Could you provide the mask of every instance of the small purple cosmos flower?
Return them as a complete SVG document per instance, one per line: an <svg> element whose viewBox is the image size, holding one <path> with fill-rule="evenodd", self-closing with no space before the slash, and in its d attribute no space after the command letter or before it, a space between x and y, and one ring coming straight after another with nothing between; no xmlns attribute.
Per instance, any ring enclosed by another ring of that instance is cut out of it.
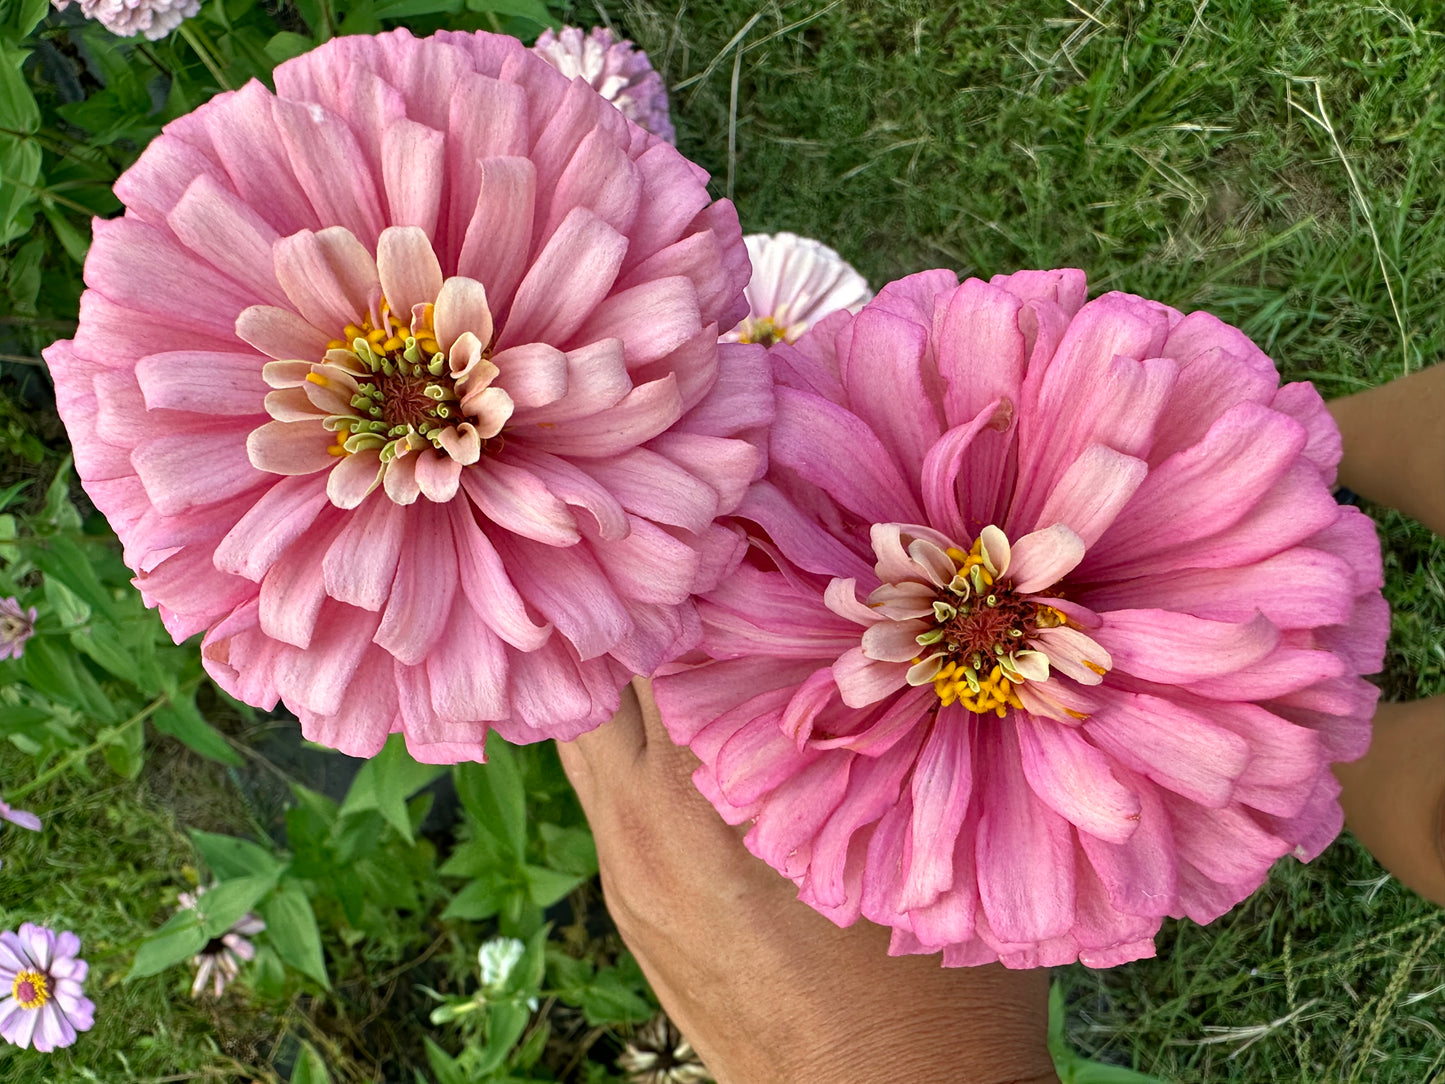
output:
<svg viewBox="0 0 1445 1084"><path fill-rule="evenodd" d="M192 959L196 974L191 990L191 997L198 997L210 981L212 997L219 998L228 984L238 976L242 964L254 958L256 949L248 938L264 930L266 923L254 913L248 912L242 916L223 934L210 940ZM198 896L207 890L202 886L196 893L179 892L178 901L181 908L195 910Z"/></svg>
<svg viewBox="0 0 1445 1084"><path fill-rule="evenodd" d="M0 1037L17 1046L47 1052L74 1044L78 1032L88 1030L93 1026L94 1004L82 995L82 985L89 965L79 958L80 940L73 932L60 932L25 922L18 931L0 931L0 1023Z"/></svg>
<svg viewBox="0 0 1445 1084"><path fill-rule="evenodd" d="M0 660L19 658L23 655L23 645L34 633L37 611L33 606L26 610L20 607L17 597L0 598Z"/></svg>

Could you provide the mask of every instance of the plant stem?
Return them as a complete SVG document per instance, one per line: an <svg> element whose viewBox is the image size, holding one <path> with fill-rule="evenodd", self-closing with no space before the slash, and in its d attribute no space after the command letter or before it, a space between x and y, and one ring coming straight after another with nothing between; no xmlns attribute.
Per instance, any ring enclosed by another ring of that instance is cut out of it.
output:
<svg viewBox="0 0 1445 1084"><path fill-rule="evenodd" d="M95 753L114 743L117 737L133 727L141 724L170 700L170 694L163 693L118 726L106 730L90 745L72 750L50 767L10 794L10 802L17 801L75 765L81 763ZM193 679L188 685L198 683L199 679Z"/></svg>
<svg viewBox="0 0 1445 1084"><path fill-rule="evenodd" d="M214 54L199 32L192 25L192 20L181 22L179 29L181 35L197 54L217 83L220 89L228 91L234 89L224 75Z"/></svg>

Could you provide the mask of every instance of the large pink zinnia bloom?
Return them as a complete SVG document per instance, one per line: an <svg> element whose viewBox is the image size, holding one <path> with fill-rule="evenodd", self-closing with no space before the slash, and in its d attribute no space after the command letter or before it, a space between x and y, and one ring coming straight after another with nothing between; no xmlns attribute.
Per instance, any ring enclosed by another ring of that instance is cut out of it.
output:
<svg viewBox="0 0 1445 1084"><path fill-rule="evenodd" d="M344 37L275 69L276 95L254 82L170 124L116 185L125 216L95 223L77 336L46 351L83 484L121 537L138 586L177 639L202 631L205 667L235 697L268 708L280 699L300 717L306 737L357 755L373 755L394 730L423 761L480 758L488 724L513 741L573 736L609 718L628 674L648 671L698 638L690 593L715 581L737 555L736 535L712 522L735 505L761 466L761 451L737 435L767 423L772 397L762 349L718 347L717 334L743 316L748 264L733 206L709 200L703 172L625 118L581 80L569 81L511 37L456 33L419 40L402 30L376 37Z"/></svg>
<svg viewBox="0 0 1445 1084"><path fill-rule="evenodd" d="M1275 367L1242 333L1212 317L1117 293L1088 302L1079 271L1025 272L984 282L934 270L893 283L857 315L831 315L796 345L771 349L779 393L768 472L737 513L759 527L760 562L744 564L703 606L705 664L666 667L655 691L671 733L701 758L695 781L731 823L752 822L747 846L800 886L800 898L842 925L862 916L893 928L892 953L943 952L944 964L1109 965L1149 955L1164 915L1210 922L1253 890L1279 856L1315 857L1342 824L1330 764L1364 752L1376 690L1357 675L1379 669L1388 624L1375 531L1367 517L1330 499L1340 437L1310 384L1279 385Z"/></svg>

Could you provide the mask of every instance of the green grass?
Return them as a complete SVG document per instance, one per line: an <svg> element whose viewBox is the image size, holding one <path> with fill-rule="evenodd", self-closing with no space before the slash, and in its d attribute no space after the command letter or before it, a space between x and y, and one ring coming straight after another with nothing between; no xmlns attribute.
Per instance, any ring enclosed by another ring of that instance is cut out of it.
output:
<svg viewBox="0 0 1445 1084"><path fill-rule="evenodd" d="M833 244L876 284L930 266L983 276L1024 266L1081 266L1096 290L1133 290L1186 309L1205 308L1245 328L1292 378L1313 378L1328 397L1378 383L1445 356L1445 38L1436 3L1366 6L1344 0L1170 2L1036 0L1030 3L711 0L686 6L630 0L555 6L575 23L595 23L599 11L647 49L674 89L681 149L713 172L715 193L733 195L747 231L790 229ZM1168 924L1156 958L1104 972L1064 968L1071 1042L1085 1053L1184 1082L1445 1081L1445 915L1392 882L1348 837L1308 867L1285 861L1258 894L1210 928ZM177 762L148 769L144 787L63 779L33 798L53 826L42 838L5 828L0 925L30 920L85 930L98 1023L82 1047L46 1059L0 1046L0 1079L20 1081L239 1079L242 1064L261 1080L282 1022L191 1003L180 972L121 985L131 946L165 914L194 856L178 824L245 832L248 819L222 777ZM1445 692L1445 544L1399 516L1374 510L1386 547L1387 594L1397 611L1383 685L1396 698ZM0 778L20 779L23 761L0 750Z"/></svg>
<svg viewBox="0 0 1445 1084"><path fill-rule="evenodd" d="M681 149L713 172L715 193L735 198L746 231L796 230L834 245L876 284L934 265L985 276L1023 266L1081 266L1095 289L1140 292L1184 309L1205 308L1245 329L1291 378L1313 378L1328 398L1382 382L1445 356L1445 206L1445 39L1436 4L1366 6L1349 2L1081 3L769 3L729 0L678 8L637 1L604 4L610 20L647 50L669 79ZM1064 969L1071 1041L1083 1052L1183 1082L1445 1081L1445 915L1394 882L1347 836L1308 867L1284 861L1257 895L1206 930L1184 921L1164 928L1157 958L1105 972ZM1396 611L1383 686L1394 699L1445 692L1445 543L1397 514L1374 509L1386 548L1387 593ZM576 20L596 21L591 5L576 4Z"/></svg>
<svg viewBox="0 0 1445 1084"><path fill-rule="evenodd" d="M237 828L244 815L220 771L166 742L158 747L139 783L119 780L96 758L98 778L91 782L72 772L30 795L20 804L44 814L44 832L32 833L7 825L3 834L4 865L0 893L0 928L13 929L25 921L79 932L90 973L85 992L96 1005L95 1026L74 1047L47 1055L0 1043L0 1079L9 1084L77 1084L81 1081L136 1084L166 1080L278 1080L264 1070L281 1027L254 1005L237 1012L241 1000L231 992L220 1003L189 998L190 972L186 966L130 983L123 981L138 941L173 912L177 892L193 887L197 857L180 823L209 827L225 820ZM28 761L7 745L0 747L0 779L23 779L31 770ZM193 815L178 823L176 805Z"/></svg>

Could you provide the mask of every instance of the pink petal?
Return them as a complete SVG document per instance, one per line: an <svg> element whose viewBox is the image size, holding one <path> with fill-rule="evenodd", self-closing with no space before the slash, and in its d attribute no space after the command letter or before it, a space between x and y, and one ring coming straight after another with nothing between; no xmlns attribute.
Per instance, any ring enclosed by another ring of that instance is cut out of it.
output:
<svg viewBox="0 0 1445 1084"><path fill-rule="evenodd" d="M444 507L421 501L408 511L406 531L388 601L373 640L402 663L416 665L424 661L443 629L459 584L458 562L454 542L446 526L447 514Z"/></svg>
<svg viewBox="0 0 1445 1084"><path fill-rule="evenodd" d="M1023 772L1035 794L1048 806L1083 832L1115 844L1125 843L1137 828L1141 807L1139 796L1114 777L1109 758L1092 745L1081 732L1025 713L1017 713L1017 729Z"/></svg>
<svg viewBox="0 0 1445 1084"><path fill-rule="evenodd" d="M905 840L904 875L897 902L900 911L927 906L954 885L953 853L973 790L972 737L976 726L975 717L955 705L940 711L938 721L924 741L911 777L912 815Z"/></svg>
<svg viewBox="0 0 1445 1084"><path fill-rule="evenodd" d="M441 132L400 116L391 121L381 133L381 173L389 211L388 220L395 226L416 226L430 236L435 234L440 206L441 187L434 183L434 178L442 175L446 140Z"/></svg>
<svg viewBox="0 0 1445 1084"><path fill-rule="evenodd" d="M280 359L316 359L324 356L330 336L288 309L254 305L243 310L236 319L235 330L237 336L267 356Z"/></svg>
<svg viewBox="0 0 1445 1084"><path fill-rule="evenodd" d="M903 478L887 449L860 418L838 406L809 393L779 387L775 422L771 437L770 454L780 464L797 472L804 480L823 489L839 503L868 523L919 522L924 514L910 484Z"/></svg>
<svg viewBox="0 0 1445 1084"><path fill-rule="evenodd" d="M490 459L462 475L462 483L471 499L484 516L505 529L551 546L567 546L575 544L580 538L574 518L563 501L554 495L535 473L499 459Z"/></svg>
<svg viewBox="0 0 1445 1084"><path fill-rule="evenodd" d="M1178 795L1212 809L1222 808L1230 799L1235 784L1249 763L1249 743L1204 715L1175 702L1143 694L1114 694L1082 726L1092 743L1124 765Z"/></svg>
<svg viewBox="0 0 1445 1084"><path fill-rule="evenodd" d="M1195 681L1227 674L1255 663L1274 650L1279 641L1279 632L1263 615L1242 623L1210 621L1166 610L1116 610L1103 615L1103 625L1093 632L1093 638L1113 655L1114 667L1147 680L1173 684Z"/></svg>
<svg viewBox="0 0 1445 1084"><path fill-rule="evenodd" d="M854 647L842 654L833 665L833 672L844 703L851 707L864 707L882 699L905 685L904 675L908 667L900 663L879 662L867 657L861 647Z"/></svg>
<svg viewBox="0 0 1445 1084"><path fill-rule="evenodd" d="M1054 525L1024 536L1013 543L1007 570L1009 576L1014 582L1014 590L1021 594L1029 594L1043 591L1061 579L1077 566L1085 552L1085 543L1073 530L1062 524Z"/></svg>
<svg viewBox="0 0 1445 1084"><path fill-rule="evenodd" d="M1001 939L1018 942L1036 942L1065 934L1073 924L1075 911L1074 849L1073 834L1068 822L1041 803L1025 779L1014 730L1004 727L980 732L993 740L981 742L975 758L988 766L980 799L982 813L978 830L976 855L979 896L990 926Z"/></svg>
<svg viewBox="0 0 1445 1084"><path fill-rule="evenodd" d="M1065 524L1080 537L1086 548L1092 546L1109 528L1144 480L1148 467L1142 459L1122 454L1102 445L1092 443L1063 473L1040 511L1036 525Z"/></svg>
<svg viewBox="0 0 1445 1084"><path fill-rule="evenodd" d="M458 223L465 224L464 240L457 264L458 274L481 281L501 312L509 304L527 266L532 232L536 185L535 167L529 159L517 157L488 157L467 166L476 170L480 185L474 205Z"/></svg>
<svg viewBox="0 0 1445 1084"><path fill-rule="evenodd" d="M520 284L497 345L501 349L537 340L565 345L613 285L627 249L627 239L585 208L574 208L534 260Z"/></svg>
<svg viewBox="0 0 1445 1084"><path fill-rule="evenodd" d="M438 344L446 351L451 351L453 346L464 333L471 332L484 349L491 342L493 334L493 321L485 288L479 281L461 277L451 277L443 284L436 296L434 315L434 327Z"/></svg>
<svg viewBox="0 0 1445 1084"><path fill-rule="evenodd" d="M512 582L501 558L485 533L477 524L470 508L463 502L452 502L446 506L450 517L453 541L459 561L461 589L473 607L492 630L505 642L523 652L534 651L546 642L551 632L550 625L533 621L521 596Z"/></svg>
<svg viewBox="0 0 1445 1084"><path fill-rule="evenodd" d="M329 468L336 460L328 450L333 442L332 435L322 427L321 420L318 416L314 421L285 422L271 421L252 431L246 442L247 453L251 463L257 470L282 475L306 475Z"/></svg>
<svg viewBox="0 0 1445 1084"><path fill-rule="evenodd" d="M443 275L427 234L418 226L392 226L382 231L377 243L376 270L382 291L394 314L409 314L415 305L434 302L443 288ZM449 344L439 337L439 342L445 350Z"/></svg>
<svg viewBox="0 0 1445 1084"><path fill-rule="evenodd" d="M345 526L322 558L321 566L326 592L334 599L371 612L380 612L390 594L405 530L406 510L380 495L357 507L346 519Z"/></svg>
<svg viewBox="0 0 1445 1084"><path fill-rule="evenodd" d="M278 241L273 249L276 277L296 310L314 327L339 334L346 325L357 321L369 311L374 295L381 290L375 263L366 247L351 233L337 225L315 232L303 231Z"/></svg>

